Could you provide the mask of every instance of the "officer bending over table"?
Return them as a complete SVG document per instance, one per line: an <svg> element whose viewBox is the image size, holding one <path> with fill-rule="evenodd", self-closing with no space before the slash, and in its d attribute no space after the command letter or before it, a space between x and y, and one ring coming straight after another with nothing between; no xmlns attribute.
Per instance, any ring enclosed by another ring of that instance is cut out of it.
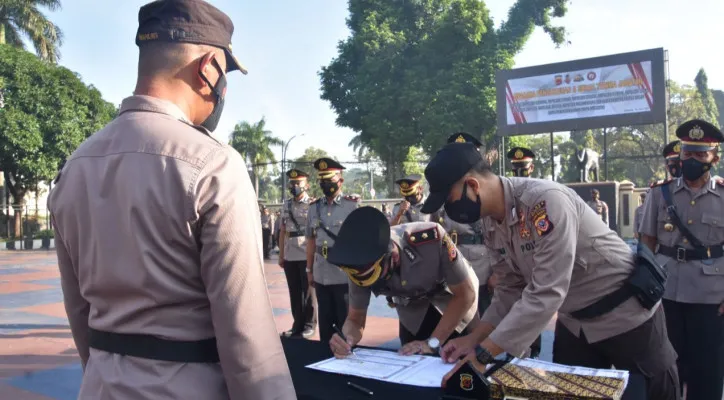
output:
<svg viewBox="0 0 724 400"><path fill-rule="evenodd" d="M334 247L330 249L327 261L340 267L349 277L349 309L348 316L341 330L346 340L335 333L330 341L330 347L335 356L340 358L349 355L352 347L362 339L371 294L389 296L394 296L400 321L414 336L412 341L403 344L400 353L405 355L438 353L440 346L452 336L457 336L467 328L472 329L479 324L476 303L478 281L470 266L458 253L457 249L441 226L431 222L420 222L398 225L391 228L385 215L373 207L361 207L350 214L341 227Z"/></svg>
<svg viewBox="0 0 724 400"><path fill-rule="evenodd" d="M449 363L464 357L445 379L444 384L463 363L468 361L481 370L502 352L519 357L558 312L553 355L553 362L597 368L617 367L646 377L649 400L679 399L676 354L668 340L664 313L660 306L663 280L648 279L660 272L651 252L641 248L639 257L634 257L629 248L574 191L561 184L546 180L496 176L473 145L455 143L444 146L424 170L431 191L421 212L435 212L444 204L448 216L464 224L483 219L485 244L499 250L508 263L502 265L492 302L473 334L452 340L442 349L441 355ZM637 281L631 278L641 278L641 290L635 289ZM649 295L649 289L660 295Z"/></svg>

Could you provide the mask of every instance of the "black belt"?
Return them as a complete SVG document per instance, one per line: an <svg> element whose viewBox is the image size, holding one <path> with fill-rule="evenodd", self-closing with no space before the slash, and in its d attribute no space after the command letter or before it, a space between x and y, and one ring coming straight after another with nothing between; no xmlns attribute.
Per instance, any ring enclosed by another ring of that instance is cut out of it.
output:
<svg viewBox="0 0 724 400"><path fill-rule="evenodd" d="M214 338L197 341L178 341L162 339L154 336L141 334L123 334L99 331L89 327L89 347L111 353L148 359L185 363L216 363L220 361L215 337Z"/></svg>
<svg viewBox="0 0 724 400"><path fill-rule="evenodd" d="M459 245L470 245L483 244L483 235L458 234L454 231L451 235L451 240L452 238L454 244Z"/></svg>
<svg viewBox="0 0 724 400"><path fill-rule="evenodd" d="M288 236L291 238L303 236L306 234L303 232L288 232Z"/></svg>
<svg viewBox="0 0 724 400"><path fill-rule="evenodd" d="M718 245L706 248L698 249L687 249L680 247L672 247L661 245L659 244L658 253L675 259L680 262L685 262L689 260L701 260L721 258L724 254L724 250L721 245Z"/></svg>

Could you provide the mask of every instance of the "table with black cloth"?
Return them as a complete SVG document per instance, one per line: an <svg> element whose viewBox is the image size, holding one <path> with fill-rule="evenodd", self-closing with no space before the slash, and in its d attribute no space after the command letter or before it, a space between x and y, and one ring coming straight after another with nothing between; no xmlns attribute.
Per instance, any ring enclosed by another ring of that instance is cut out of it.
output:
<svg viewBox="0 0 724 400"><path fill-rule="evenodd" d="M297 395L299 400L355 400L369 399L371 397L347 386L347 382L352 382L372 391L374 398L383 399L439 400L444 391L440 388L429 388L390 383L366 378L329 373L308 368L305 366L333 357L328 344L316 341L294 338L281 338ZM642 376L631 374L626 392L621 400L646 400L645 391L645 382Z"/></svg>

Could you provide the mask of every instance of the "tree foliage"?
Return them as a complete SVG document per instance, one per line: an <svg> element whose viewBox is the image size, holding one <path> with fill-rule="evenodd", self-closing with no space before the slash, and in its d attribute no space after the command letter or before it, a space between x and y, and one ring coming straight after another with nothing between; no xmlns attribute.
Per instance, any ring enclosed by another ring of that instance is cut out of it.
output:
<svg viewBox="0 0 724 400"><path fill-rule="evenodd" d="M116 107L102 99L101 93L91 85L86 87L77 74L65 68L42 61L30 53L5 45L0 45L0 74L4 87L4 108L0 110L0 169L3 173L16 207L22 205L27 191L34 189L42 182L50 181L54 177L63 161L90 135L101 128L116 115ZM19 234L19 216L16 212L16 235Z"/></svg>
<svg viewBox="0 0 724 400"><path fill-rule="evenodd" d="M552 26L552 18L564 16L568 0L518 0L509 11L508 19L497 30L483 1L477 0L421 0L417 1L385 0L349 0L350 15L347 21L351 36L339 44L337 57L320 72L323 99L329 101L337 114L337 124L351 129L359 135L354 141L373 150L384 162L389 185L403 173L402 163L411 146L420 146L429 156L441 147L449 133L463 130L490 141L495 127L495 71L512 67L514 57L522 48L536 26L542 27L557 45L564 42L564 28Z"/></svg>
<svg viewBox="0 0 724 400"><path fill-rule="evenodd" d="M696 87L705 111L705 113L698 117L713 123L715 125L719 125L719 111L713 94L708 85L708 78L704 69L701 67L695 79Z"/></svg>
<svg viewBox="0 0 724 400"><path fill-rule="evenodd" d="M254 124L244 121L236 124L232 132L229 144L238 151L251 168L250 173L254 182L255 191L260 198L259 184L260 180L266 178L270 172L274 172L278 173L278 171L270 171L269 165L274 165L277 161L272 150L272 146L281 146L284 142L280 139L273 136L272 132L266 129L266 122L264 117Z"/></svg>
<svg viewBox="0 0 724 400"><path fill-rule="evenodd" d="M62 45L63 37L62 31L40 11L39 7L45 7L51 11L55 11L61 8L61 2L57 0L2 0L0 4L0 44L6 44L24 50L23 36L28 37L35 48L37 54L41 59L57 63L60 57L59 47Z"/></svg>

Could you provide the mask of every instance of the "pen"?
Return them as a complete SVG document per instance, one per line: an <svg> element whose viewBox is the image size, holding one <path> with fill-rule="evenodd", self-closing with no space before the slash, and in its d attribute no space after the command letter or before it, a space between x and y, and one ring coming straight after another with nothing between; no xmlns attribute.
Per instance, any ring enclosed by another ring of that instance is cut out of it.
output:
<svg viewBox="0 0 724 400"><path fill-rule="evenodd" d="M371 390L356 384L348 381L347 384L350 387L367 395L372 396L373 396L373 392Z"/></svg>
<svg viewBox="0 0 724 400"><path fill-rule="evenodd" d="M338 328L336 324L333 324L333 328L340 337L346 342L347 342L347 339L340 329ZM353 357L354 356L354 352L351 350L350 349L350 353Z"/></svg>

